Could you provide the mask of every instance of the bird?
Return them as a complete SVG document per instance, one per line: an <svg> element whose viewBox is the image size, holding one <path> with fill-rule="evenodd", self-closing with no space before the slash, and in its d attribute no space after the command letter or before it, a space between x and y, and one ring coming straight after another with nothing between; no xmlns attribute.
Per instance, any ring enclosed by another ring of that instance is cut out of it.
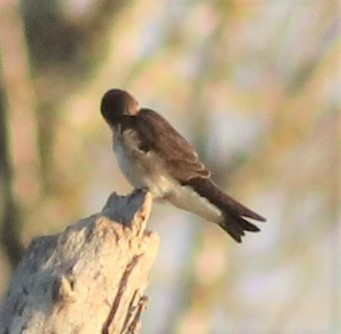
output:
<svg viewBox="0 0 341 334"><path fill-rule="evenodd" d="M198 154L192 145L162 116L152 109L141 107L138 102L131 94L124 90L115 88L107 91L102 98L100 106L101 113L112 132L113 148L119 167L131 185L137 189L143 189L151 193L153 199L160 201L167 201L176 207L191 212L200 217L219 226L229 234L236 242L241 243L246 232L257 232L261 229L249 220L265 222L265 218L251 210L228 195L215 184L211 177L211 173L200 160Z"/></svg>

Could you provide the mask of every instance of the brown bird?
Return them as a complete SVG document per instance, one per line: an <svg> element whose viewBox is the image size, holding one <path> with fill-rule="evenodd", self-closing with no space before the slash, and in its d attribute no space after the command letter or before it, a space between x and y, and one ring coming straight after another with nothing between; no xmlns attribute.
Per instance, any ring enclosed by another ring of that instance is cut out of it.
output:
<svg viewBox="0 0 341 334"><path fill-rule="evenodd" d="M198 155L192 145L174 129L166 119L151 109L141 108L135 98L127 92L119 89L113 89L106 92L101 101L101 113L111 129L113 134L113 147L119 166L126 177L134 187L148 190L152 195L154 199L168 201L177 207L191 212L209 221L217 224L233 237L237 242L241 242L241 237L245 235L245 231L256 232L260 230L257 226L248 221L247 218L261 222L267 221L263 217L249 209L226 194L212 181L210 172L199 159Z"/></svg>

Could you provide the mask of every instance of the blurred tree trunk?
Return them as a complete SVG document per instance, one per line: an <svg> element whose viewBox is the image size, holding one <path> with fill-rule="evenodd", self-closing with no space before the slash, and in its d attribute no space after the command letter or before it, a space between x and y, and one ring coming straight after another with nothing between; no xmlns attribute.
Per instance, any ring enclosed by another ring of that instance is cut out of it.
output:
<svg viewBox="0 0 341 334"><path fill-rule="evenodd" d="M0 202L4 204L0 209L0 240L3 247L8 254L9 264L13 266L18 263L22 254L23 248L19 238L20 232L20 220L18 207L15 198L13 188L13 181L12 168L8 148L8 138L6 110L5 104L4 91L0 74Z"/></svg>
<svg viewBox="0 0 341 334"><path fill-rule="evenodd" d="M0 78L1 84L0 109L1 163L1 190L4 201L4 208L1 217L1 241L12 267L16 265L22 253L23 248L21 238L21 207L28 207L34 203L38 196L39 183L38 172L39 161L37 152L36 131L36 123L33 105L33 91L29 72L21 17L17 2L9 0L3 0L0 4L1 19L0 24L0 42L1 64Z"/></svg>
<svg viewBox="0 0 341 334"><path fill-rule="evenodd" d="M60 234L38 238L33 241L15 272L5 299L0 309L0 333L15 334L25 330L25 333L72 333L79 332L92 334L99 333L136 333L141 326L140 317L148 302L144 292L148 283L149 272L158 250L159 240L158 235L145 230L152 203L150 194L143 191L136 191L128 197L117 196L114 192L109 198L102 212L81 220Z"/></svg>

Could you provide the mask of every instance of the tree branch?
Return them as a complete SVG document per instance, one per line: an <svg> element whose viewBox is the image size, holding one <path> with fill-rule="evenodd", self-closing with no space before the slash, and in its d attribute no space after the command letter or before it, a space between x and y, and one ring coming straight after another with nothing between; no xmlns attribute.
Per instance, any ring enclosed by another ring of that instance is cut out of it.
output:
<svg viewBox="0 0 341 334"><path fill-rule="evenodd" d="M0 309L0 334L20 333L24 330L28 333L77 333L90 334L136 333L141 325L141 314L149 301L144 294L148 281L149 272L158 250L159 239L156 234L145 230L152 203L150 194L139 190L126 197L111 194L101 213L95 214L72 225L60 234L38 238L32 242L18 266L11 281L9 289Z"/></svg>

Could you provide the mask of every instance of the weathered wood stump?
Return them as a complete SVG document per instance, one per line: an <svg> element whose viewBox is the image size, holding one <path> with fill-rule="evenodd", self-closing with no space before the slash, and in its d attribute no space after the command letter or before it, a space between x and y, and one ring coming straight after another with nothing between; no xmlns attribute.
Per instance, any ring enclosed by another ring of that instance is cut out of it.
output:
<svg viewBox="0 0 341 334"><path fill-rule="evenodd" d="M126 197L111 194L101 213L95 214L78 222L59 234L36 238L30 245L14 273L6 295L0 308L0 334L32 333L37 334L44 333L65 334L72 333L93 334L136 333L141 325L141 314L149 300L144 294L148 281L149 272L158 250L159 240L158 235L145 230L152 203L150 194L142 191L137 191Z"/></svg>

